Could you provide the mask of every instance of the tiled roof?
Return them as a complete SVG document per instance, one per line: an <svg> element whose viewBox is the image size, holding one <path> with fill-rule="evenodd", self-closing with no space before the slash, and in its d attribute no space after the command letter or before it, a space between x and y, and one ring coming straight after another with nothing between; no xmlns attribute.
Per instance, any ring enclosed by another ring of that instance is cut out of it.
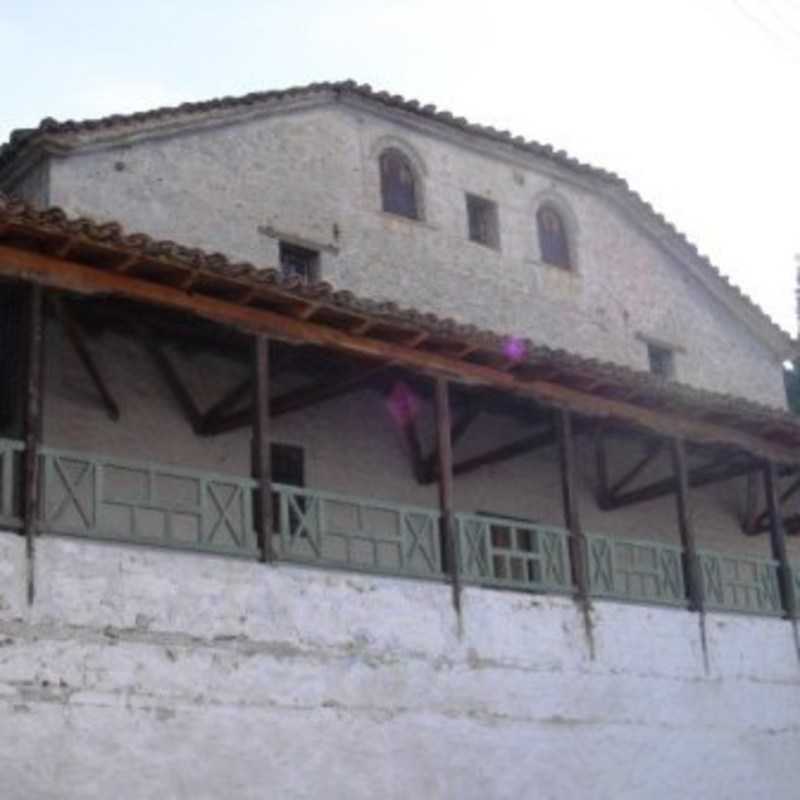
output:
<svg viewBox="0 0 800 800"><path fill-rule="evenodd" d="M418 347L437 346L440 352L462 353L461 358L477 363L500 364L509 362L509 342L520 356L514 368L529 369L537 375L548 374L558 383L611 397L628 399L644 407L669 409L673 413L713 419L721 424L740 426L788 446L800 446L800 418L787 412L730 395L703 390L660 378L650 373L548 347L535 342L396 305L358 297L348 291L338 291L325 281L309 285L271 268L259 268L248 262L233 262L220 253L210 253L170 241L156 240L143 233L127 234L119 223L98 223L88 218L71 218L57 207L41 210L0 194L0 245L7 243L40 251L52 248L62 253L65 241L74 258L98 266L124 262L136 263L150 278L172 273L172 277L164 282L185 287L186 274L193 276L192 292L205 293L243 303L242 295L249 295L248 304L257 302L262 291L265 308L271 302L285 305L287 301L315 307L314 322L350 320L350 326L363 319L385 329L389 341L398 341L398 331L411 338L422 331L429 339Z"/></svg>
<svg viewBox="0 0 800 800"><path fill-rule="evenodd" d="M383 91L374 91L371 86L348 80L337 82L322 82L279 90L251 93L237 97L230 96L199 102L193 102L141 112L87 120L59 122L51 118L44 119L37 128L13 131L8 142L0 147L0 171L23 152L46 137L70 134L97 133L149 123L156 123L221 111L253 107L283 99L328 92L340 96L350 95L363 98L397 110L414 114L551 161L574 172L581 173L602 181L619 192L640 213L663 228L679 247L684 248L688 257L694 260L724 295L738 304L770 332L773 339L783 340L788 350L792 339L756 303L726 276L680 231L636 192L617 174L582 162L551 146L513 135L508 131L473 123L444 110Z"/></svg>

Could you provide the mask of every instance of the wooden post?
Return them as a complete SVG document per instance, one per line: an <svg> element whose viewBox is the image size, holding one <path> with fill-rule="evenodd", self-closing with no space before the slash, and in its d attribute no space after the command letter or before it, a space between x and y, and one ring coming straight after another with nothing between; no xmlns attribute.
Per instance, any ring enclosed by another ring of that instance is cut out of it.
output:
<svg viewBox="0 0 800 800"><path fill-rule="evenodd" d="M589 579L587 565L587 553L586 540L581 525L576 480L576 460L574 444L573 421L571 412L565 409L557 410L557 423L564 520L569 533L569 544L572 578L579 599L584 603L588 603L589 593Z"/></svg>
<svg viewBox="0 0 800 800"><path fill-rule="evenodd" d="M28 326L25 422L25 444L23 485L22 489L24 534L26 538L26 551L28 566L27 594L29 603L33 603L35 594L34 571L34 541L37 531L40 485L40 463L39 454L42 425L42 384L44 344L43 319L43 290L40 284L32 284L29 291L27 322Z"/></svg>
<svg viewBox="0 0 800 800"><path fill-rule="evenodd" d="M435 413L438 456L438 480L440 507L447 566L452 581L454 606L459 614L461 610L461 585L459 563L459 548L453 510L453 475L451 429L448 383L444 378L437 378L435 384Z"/></svg>
<svg viewBox="0 0 800 800"><path fill-rule="evenodd" d="M672 456L679 530L683 552L683 560L685 583L690 610L703 612L704 608L702 581L693 528L690 516L688 502L689 480L685 443L682 439L676 438L671 441Z"/></svg>
<svg viewBox="0 0 800 800"><path fill-rule="evenodd" d="M253 383L255 390L253 413L253 474L258 482L256 493L255 511L256 529L259 539L258 543L262 561L268 562L274 560L273 535L273 513L271 469L269 365L269 338L262 334L258 334L254 337L253 348Z"/></svg>
<svg viewBox="0 0 800 800"><path fill-rule="evenodd" d="M778 563L778 581L782 606L787 616L791 619L795 618L796 608L796 599L794 591L793 580L786 549L785 532L780 499L778 495L778 477L777 468L774 462L767 462L764 467L763 476L769 523L769 527L772 556Z"/></svg>
<svg viewBox="0 0 800 800"><path fill-rule="evenodd" d="M596 431L594 444L595 448L596 474L597 478L596 503L601 510L607 510L609 502L609 484L608 461L606 447L606 434L602 427Z"/></svg>

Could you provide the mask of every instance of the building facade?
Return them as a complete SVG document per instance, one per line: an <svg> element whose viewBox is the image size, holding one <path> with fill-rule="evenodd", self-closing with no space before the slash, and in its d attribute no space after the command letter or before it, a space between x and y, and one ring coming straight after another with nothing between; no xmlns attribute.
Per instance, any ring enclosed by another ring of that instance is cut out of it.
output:
<svg viewBox="0 0 800 800"><path fill-rule="evenodd" d="M16 136L0 155L0 187L24 201L4 200L0 209L0 264L12 319L29 334L8 347L3 450L2 622L7 654L0 667L8 747L2 759L19 797L106 796L121 779L133 798L168 787L173 796L390 797L592 797L751 796L757 786L792 797L800 673L795 601L800 553L794 509L800 426L787 412L781 365L796 345L618 178L537 145L347 82L83 123L50 123ZM69 738L46 769L36 757L52 738Z"/></svg>

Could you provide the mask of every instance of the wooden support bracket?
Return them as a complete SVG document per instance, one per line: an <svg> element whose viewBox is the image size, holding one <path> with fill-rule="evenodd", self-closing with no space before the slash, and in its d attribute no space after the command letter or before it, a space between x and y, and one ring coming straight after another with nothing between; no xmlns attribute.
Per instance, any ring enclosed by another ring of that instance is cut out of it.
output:
<svg viewBox="0 0 800 800"><path fill-rule="evenodd" d="M203 416L176 369L151 331L142 330L143 341L156 366L161 373L176 400L196 434L203 433L202 426Z"/></svg>
<svg viewBox="0 0 800 800"><path fill-rule="evenodd" d="M64 300L57 295L52 294L47 297L50 304L63 327L80 360L98 392L110 418L115 421L119 419L120 415L119 407L112 395L102 375L96 362L89 349L82 330Z"/></svg>

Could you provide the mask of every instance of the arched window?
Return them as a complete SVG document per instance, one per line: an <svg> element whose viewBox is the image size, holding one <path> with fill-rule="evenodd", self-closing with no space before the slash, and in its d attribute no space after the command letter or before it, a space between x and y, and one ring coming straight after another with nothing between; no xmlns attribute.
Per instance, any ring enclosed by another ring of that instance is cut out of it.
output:
<svg viewBox="0 0 800 800"><path fill-rule="evenodd" d="M537 227L542 262L567 269L571 268L571 263L567 233L562 217L552 206L544 205L537 210Z"/></svg>
<svg viewBox="0 0 800 800"><path fill-rule="evenodd" d="M419 219L417 191L414 173L407 157L397 149L389 148L382 152L379 159L382 197L382 206L384 211L413 219Z"/></svg>

